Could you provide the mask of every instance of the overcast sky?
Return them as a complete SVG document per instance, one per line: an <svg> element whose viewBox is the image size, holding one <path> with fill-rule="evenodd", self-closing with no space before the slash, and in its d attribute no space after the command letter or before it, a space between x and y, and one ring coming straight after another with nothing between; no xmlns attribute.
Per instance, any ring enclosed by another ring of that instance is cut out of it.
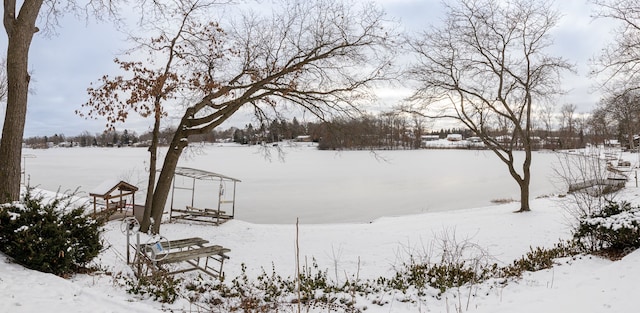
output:
<svg viewBox="0 0 640 313"><path fill-rule="evenodd" d="M95 81L104 74L114 74L118 71L112 61L120 52L128 46L123 35L114 30L108 22L99 23L91 20L88 24L69 15L63 19L56 35L48 38L39 33L34 37L30 55L30 67L32 74L32 93L29 98L28 112L25 131L25 137L59 134L74 136L85 130L94 133L104 131L104 120L85 120L75 115L74 111L87 100L86 90L90 83ZM557 5L563 17L560 23L553 33L555 44L552 53L566 58L576 66L577 73L565 75L562 86L570 91L566 96L558 100L559 105L570 102L577 106L579 112L589 112L595 105L599 97L597 93L590 92L592 83L587 76L589 58L595 56L602 47L609 42L609 37L612 21L599 20L593 21L590 17L592 7L584 0L557 0ZM417 31L437 22L443 18L442 6L439 0L378 0L390 17L398 19L404 27L411 31ZM122 125L118 130L129 129L140 133L149 129L152 121L133 118L126 125ZM396 88L392 93L388 90L380 92L381 100L389 104L406 95L408 91ZM239 115L232 122L239 126L248 121L247 117ZM3 32L0 43L6 50L6 36ZM4 105L0 113L4 112Z"/></svg>

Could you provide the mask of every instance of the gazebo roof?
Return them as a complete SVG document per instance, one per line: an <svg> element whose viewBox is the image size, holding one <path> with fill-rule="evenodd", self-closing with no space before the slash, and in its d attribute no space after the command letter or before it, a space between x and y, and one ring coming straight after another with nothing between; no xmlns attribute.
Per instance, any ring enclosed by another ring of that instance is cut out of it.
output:
<svg viewBox="0 0 640 313"><path fill-rule="evenodd" d="M139 189L135 186L123 181L113 180L107 180L102 183L98 186L91 190L89 194L90 196L101 197L103 198L109 195L116 190L136 192Z"/></svg>
<svg viewBox="0 0 640 313"><path fill-rule="evenodd" d="M185 167L177 167L175 170L175 175L179 175L196 179L203 180L209 180L222 179L229 180L237 182L241 182L241 180L235 178L220 174L212 172L196 169Z"/></svg>

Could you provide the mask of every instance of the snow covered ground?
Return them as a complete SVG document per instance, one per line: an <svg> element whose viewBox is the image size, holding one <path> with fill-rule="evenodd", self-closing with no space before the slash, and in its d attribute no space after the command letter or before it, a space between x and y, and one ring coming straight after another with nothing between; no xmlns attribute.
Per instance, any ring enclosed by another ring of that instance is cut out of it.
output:
<svg viewBox="0 0 640 313"><path fill-rule="evenodd" d="M391 275L394 268L409 260L410 255L426 254L435 239L444 232L455 233L457 238L468 239L484 248L501 264L510 263L528 251L530 246L550 247L560 239L568 237L570 220L561 203L569 198L546 197L532 200L532 212L524 214L512 214L518 207L518 203L381 218L371 222L318 224L301 222L299 229L300 254L303 259L315 259L320 269L327 269L331 279L336 272L340 281L346 275L357 275L364 279ZM636 251L619 261L614 262L592 256L584 256L575 260L563 259L554 268L533 273L526 273L522 279L503 286L487 284L472 287L473 295L467 303L467 289L463 289L448 292L439 300L428 296L416 303L402 302L402 295L382 295L388 303L382 306L372 304L370 299L360 299L360 307L367 306L366 312L455 312L459 308L465 312L634 312L638 310L637 286L640 279L640 251ZM182 298L170 306L130 295L117 285L114 276L99 274L79 275L66 279L25 269L9 261L5 256L0 254L0 312L158 312L169 309L178 312L200 312ZM219 227L182 223L167 223L162 226L162 234L170 239L198 236L231 249L230 258L225 264L225 277L232 278L241 273L241 265L246 264L248 277L255 277L264 269L269 273L273 267L282 276L293 276L295 272L295 252L296 226L289 224L257 224L239 220L233 220ZM95 261L103 270L115 273L129 271L125 263L125 237L120 231L120 222L114 221L108 224L104 235L105 243L110 247ZM640 192L630 181L619 197L637 205Z"/></svg>
<svg viewBox="0 0 640 313"><path fill-rule="evenodd" d="M533 202L533 212L525 214L511 214L516 207L512 204L467 210L429 213L412 216L385 218L366 224L300 225L301 255L309 259L315 258L319 266L332 272L355 274L358 270L362 279L388 275L393 268L408 260L410 254L419 253L426 250L434 237L445 230L454 230L459 238L467 237L490 251L500 262L507 263L527 252L530 246L550 246L560 238L567 236L566 217L554 199L538 199ZM638 309L637 284L640 277L640 251L636 251L616 263L596 257L586 256L576 260L565 260L553 269L525 274L524 278L499 289L486 288L471 299L468 312L631 312ZM111 275L77 275L69 280L25 269L8 261L3 255L0 262L0 312L153 312L168 308L190 312L189 302L183 299L167 307L147 299L140 300L118 288ZM270 271L273 265L282 276L293 276L295 267L295 227L291 225L259 225L236 220L219 227L174 223L163 225L163 234L169 238L183 238L196 234L215 243L232 249L224 270L228 278L240 274L240 264L247 264L249 277L255 277L263 269ZM447 293L443 299L425 298L423 303L405 303L392 299L385 307L364 303L369 312L453 312L457 303L456 293ZM101 267L115 272L127 270L124 260L125 238L119 230L119 221L108 223L105 238L110 247L97 261ZM462 302L466 312L466 297Z"/></svg>

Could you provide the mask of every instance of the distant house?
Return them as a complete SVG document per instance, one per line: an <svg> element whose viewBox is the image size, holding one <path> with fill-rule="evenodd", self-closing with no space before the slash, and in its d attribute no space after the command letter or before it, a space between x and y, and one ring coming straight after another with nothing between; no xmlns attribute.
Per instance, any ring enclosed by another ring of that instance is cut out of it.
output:
<svg viewBox="0 0 640 313"><path fill-rule="evenodd" d="M448 134L447 136L447 140L450 141L461 141L463 138L464 137L460 134Z"/></svg>
<svg viewBox="0 0 640 313"><path fill-rule="evenodd" d="M311 142L312 140L310 135L299 135L293 140L296 142Z"/></svg>
<svg viewBox="0 0 640 313"><path fill-rule="evenodd" d="M509 135L500 135L502 136L498 136L494 139L497 139L495 140L501 143L507 143L511 141L512 139L513 138Z"/></svg>
<svg viewBox="0 0 640 313"><path fill-rule="evenodd" d="M439 135L422 135L421 137L421 141L425 142L428 141L435 141L440 139Z"/></svg>
<svg viewBox="0 0 640 313"><path fill-rule="evenodd" d="M619 140L613 139L608 139L604 141L604 146L607 147L612 147L617 148L621 147L621 142L620 144Z"/></svg>
<svg viewBox="0 0 640 313"><path fill-rule="evenodd" d="M429 143L437 141L440 139L439 135L421 135L421 147L426 147L430 144Z"/></svg>

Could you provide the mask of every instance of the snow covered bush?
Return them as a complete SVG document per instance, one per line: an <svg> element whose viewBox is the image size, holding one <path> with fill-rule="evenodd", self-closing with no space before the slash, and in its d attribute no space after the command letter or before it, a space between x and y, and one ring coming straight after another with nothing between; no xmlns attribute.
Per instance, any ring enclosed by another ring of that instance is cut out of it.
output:
<svg viewBox="0 0 640 313"><path fill-rule="evenodd" d="M623 256L640 247L640 207L632 207L629 203L623 202L619 203L609 202L603 209L598 212L589 215L579 221L579 225L574 236L579 246L588 252L601 252L613 257L619 256Z"/></svg>
<svg viewBox="0 0 640 313"><path fill-rule="evenodd" d="M0 250L12 258L17 262L29 268L58 275L63 275L76 272L98 255L102 248L102 243L100 239L100 223L84 214L85 207L73 208L70 203L69 197L57 197L53 199L45 199L41 196L33 196L29 189L20 201L9 204L5 204L0 207Z"/></svg>
<svg viewBox="0 0 640 313"><path fill-rule="evenodd" d="M580 253L580 249L576 245L574 241L561 241L551 248L535 247L537 248L530 247L530 251L518 259L514 260L512 264L501 268L501 276L506 278L511 277L520 277L524 271L533 272L553 267L555 258L556 259L568 257L572 257Z"/></svg>
<svg viewBox="0 0 640 313"><path fill-rule="evenodd" d="M304 266L297 277L284 277L277 273L275 267L269 273L262 268L262 273L255 277L248 277L245 264L240 265L243 273L229 281L218 281L206 280L201 277L183 282L179 286L181 294L185 295L191 303L199 303L209 312L297 312L300 307L305 312L363 312L367 308L357 303L356 298L365 298L366 294L379 293L382 289L376 288L375 282L359 280L355 277L349 277L345 283L338 283L329 278L328 270L321 270L314 259L312 265Z"/></svg>
<svg viewBox="0 0 640 313"><path fill-rule="evenodd" d="M431 288L437 292L435 294L437 298L448 289L458 287L480 283L490 278L497 276L499 271L498 265L488 251L468 238L460 239L456 237L455 229L448 229L436 235L431 248L426 255L410 256L409 261L398 268L394 277L388 280L384 279L379 280L390 288L404 292L412 288L417 289L419 294L428 293L427 289Z"/></svg>
<svg viewBox="0 0 640 313"><path fill-rule="evenodd" d="M131 277L124 277L126 288L128 293L143 297L147 296L151 297L156 301L163 303L173 303L178 297L179 284L181 283L181 279L164 273L157 273L151 276L143 276L138 279L135 279Z"/></svg>
<svg viewBox="0 0 640 313"><path fill-rule="evenodd" d="M419 263L407 264L404 269L399 270L394 277L388 280L378 280L386 283L387 287L404 292L412 288L417 288L419 295L425 294L425 288L430 287L437 291L436 297L438 297L447 290L451 288L463 286L469 284L477 284L497 275L498 267L496 263L489 264L478 260L462 260L451 263Z"/></svg>

